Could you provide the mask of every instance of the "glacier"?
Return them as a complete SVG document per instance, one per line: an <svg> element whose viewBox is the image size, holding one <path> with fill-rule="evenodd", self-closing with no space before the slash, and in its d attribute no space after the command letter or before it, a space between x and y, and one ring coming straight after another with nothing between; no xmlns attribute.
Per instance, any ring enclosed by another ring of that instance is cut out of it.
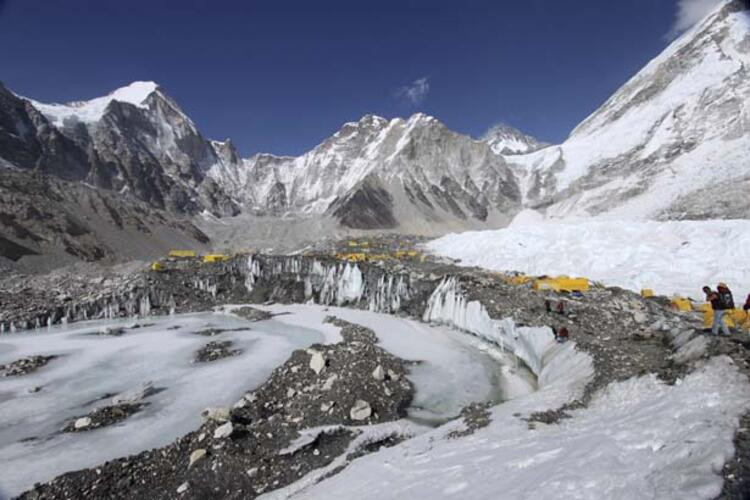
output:
<svg viewBox="0 0 750 500"><path fill-rule="evenodd" d="M530 215L523 215L518 222L500 230L468 232L448 235L426 243L426 248L437 255L460 260L459 265L480 267L498 271L519 271L533 276L546 275L580 276L612 286L618 286L638 292L644 288L653 289L657 294L682 296L702 300L701 286L715 287L718 282L726 282L735 292L737 302L749 291L744 289L750 281L750 220L698 221L619 221L608 219L587 219L565 222L540 222Z"/></svg>

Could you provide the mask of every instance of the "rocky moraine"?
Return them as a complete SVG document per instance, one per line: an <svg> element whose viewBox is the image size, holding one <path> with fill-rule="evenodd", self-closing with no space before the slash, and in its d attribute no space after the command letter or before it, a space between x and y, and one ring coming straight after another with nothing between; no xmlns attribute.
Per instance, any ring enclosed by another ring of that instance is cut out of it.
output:
<svg viewBox="0 0 750 500"><path fill-rule="evenodd" d="M422 260L348 263L321 254L299 256L245 255L221 263L171 262L163 272L143 271L108 277L96 282L79 279L23 288L21 293L0 295L0 323L5 332L87 319L203 311L232 304L309 303L350 307L432 321L436 303L472 304L491 319L512 318L516 325L567 327L576 348L590 355L595 371L581 397L553 410L533 415L528 421L553 424L567 417L570 410L587 406L593 395L612 382L652 373L671 385L704 359L718 355L729 355L744 373L750 373L749 343L741 339L706 337L698 314L673 310L665 297L645 298L628 291L594 284L588 292L575 295L533 290L531 284L513 285L508 276L430 259ZM341 329L343 342L315 346L295 352L261 387L249 392L231 408L208 409L201 427L166 447L115 460L94 468L68 473L24 493L23 498L123 497L134 492L148 498L247 498L288 485L314 469L327 466L343 454L352 459L409 437L394 435L355 447L358 426L402 419L413 395L408 363L383 350L372 330L332 317L328 320ZM736 438L736 457L724 466L724 498L742 498L748 491L750 452L746 414ZM113 404L99 415L82 415L68 430L78 432L90 426L108 425L138 410L144 401L129 401ZM195 362L209 362L233 354L233 346L220 338L221 332L205 330L206 344L196 355ZM469 433L487 423L486 405L471 405L461 412ZM250 321L268 319L269 312L247 306L233 311ZM454 321L443 321L481 337L479 327ZM48 361L20 360L7 366L14 370ZM297 439L315 429L308 443L288 450Z"/></svg>

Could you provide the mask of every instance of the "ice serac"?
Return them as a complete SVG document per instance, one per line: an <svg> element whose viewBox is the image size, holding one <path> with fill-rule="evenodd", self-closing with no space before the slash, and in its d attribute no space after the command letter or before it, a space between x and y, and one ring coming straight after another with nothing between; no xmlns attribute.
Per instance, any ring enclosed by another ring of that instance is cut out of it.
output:
<svg viewBox="0 0 750 500"><path fill-rule="evenodd" d="M222 162L211 169L207 175L226 187L235 202L251 213L282 215L331 215L346 228L363 229L397 229L420 233L442 231L445 227L460 228L502 225L520 209L520 192L512 173L501 156L494 153L488 144L451 131L435 118L420 113L406 120L398 118L390 120L368 114L357 122L346 123L339 131L309 152L297 158L257 155L241 162Z"/></svg>
<svg viewBox="0 0 750 500"><path fill-rule="evenodd" d="M750 218L750 199L745 194L750 183L750 107L750 8L745 0L732 0L723 2L703 20L675 41L621 88L600 108L580 124L562 145L548 148L520 157L508 157L508 161L520 170L526 205L545 210L551 217L607 214L619 217L673 219Z"/></svg>
<svg viewBox="0 0 750 500"><path fill-rule="evenodd" d="M294 299L301 302L325 305L350 305L366 308L371 312L392 313L400 311L402 304L410 300L414 294L408 274L402 273L393 274L379 270L369 269L370 273L366 275L356 263L328 262L316 259L306 259L298 257L286 257L269 264L263 264L257 256L249 256L239 271L244 277L245 288L251 293L262 283L276 282L294 275L295 283L299 283L300 295Z"/></svg>
<svg viewBox="0 0 750 500"><path fill-rule="evenodd" d="M455 277L446 277L435 289L428 301L422 320L426 322L445 324L476 335L507 349L523 361L532 370L539 380L540 384L545 381L550 382L549 377L546 371L550 360L544 358L556 343L550 328L517 328L513 320L509 318L498 320L492 319L480 301L467 299ZM579 352L580 359L576 363L593 373L593 366L588 355Z"/></svg>

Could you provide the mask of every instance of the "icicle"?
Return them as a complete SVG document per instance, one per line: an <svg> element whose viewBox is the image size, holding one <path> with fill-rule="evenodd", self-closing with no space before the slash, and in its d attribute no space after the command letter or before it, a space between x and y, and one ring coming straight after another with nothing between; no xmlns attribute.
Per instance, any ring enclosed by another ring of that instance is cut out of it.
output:
<svg viewBox="0 0 750 500"><path fill-rule="evenodd" d="M140 300L139 309L139 314L144 317L150 314L151 310L151 305L150 298L149 294L145 294Z"/></svg>

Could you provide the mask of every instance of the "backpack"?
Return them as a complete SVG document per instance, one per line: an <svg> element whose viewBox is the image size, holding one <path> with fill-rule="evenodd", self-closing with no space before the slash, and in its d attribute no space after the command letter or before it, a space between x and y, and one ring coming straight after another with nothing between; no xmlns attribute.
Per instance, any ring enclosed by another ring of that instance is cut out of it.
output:
<svg viewBox="0 0 750 500"><path fill-rule="evenodd" d="M719 304L722 310L730 310L735 308L732 294L730 290L726 289L723 289L718 291L719 300Z"/></svg>

